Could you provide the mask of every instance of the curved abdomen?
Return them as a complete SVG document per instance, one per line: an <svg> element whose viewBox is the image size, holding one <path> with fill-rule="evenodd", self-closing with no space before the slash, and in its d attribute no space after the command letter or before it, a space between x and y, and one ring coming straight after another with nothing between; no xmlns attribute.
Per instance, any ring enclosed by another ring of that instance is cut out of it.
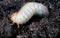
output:
<svg viewBox="0 0 60 38"><path fill-rule="evenodd" d="M44 15L42 16L47 16L49 13L47 7L41 4L42 3L31 2L26 4L20 9L20 12L19 10L18 14L17 18L18 17L17 19L19 20L18 23L23 24L27 22L32 16L36 14L41 16Z"/></svg>

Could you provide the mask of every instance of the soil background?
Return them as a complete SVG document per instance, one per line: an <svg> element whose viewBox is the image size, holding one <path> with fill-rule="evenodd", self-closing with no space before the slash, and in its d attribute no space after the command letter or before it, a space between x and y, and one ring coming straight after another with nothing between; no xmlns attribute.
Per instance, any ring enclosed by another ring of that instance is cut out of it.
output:
<svg viewBox="0 0 60 38"><path fill-rule="evenodd" d="M0 0L0 38L60 38L60 0ZM48 9L50 14L49 15L48 17L44 17L34 16L25 24L21 25L19 29L17 28L17 24L15 24L11 25L9 17L11 13L17 12L25 3L27 3L28 2L38 2L44 4L46 6L47 6Z"/></svg>

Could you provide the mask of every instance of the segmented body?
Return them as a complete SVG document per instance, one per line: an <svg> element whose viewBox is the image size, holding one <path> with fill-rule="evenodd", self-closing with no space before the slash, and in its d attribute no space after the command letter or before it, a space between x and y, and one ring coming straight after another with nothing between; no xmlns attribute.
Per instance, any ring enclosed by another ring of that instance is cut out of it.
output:
<svg viewBox="0 0 60 38"><path fill-rule="evenodd" d="M47 7L40 3L32 2L30 2L26 4L17 12L19 13L15 13L11 15L11 19L13 22L19 24L17 25L22 24L23 24L27 22L32 16L36 14L37 15L43 16L47 16L49 13L49 12L47 8Z"/></svg>

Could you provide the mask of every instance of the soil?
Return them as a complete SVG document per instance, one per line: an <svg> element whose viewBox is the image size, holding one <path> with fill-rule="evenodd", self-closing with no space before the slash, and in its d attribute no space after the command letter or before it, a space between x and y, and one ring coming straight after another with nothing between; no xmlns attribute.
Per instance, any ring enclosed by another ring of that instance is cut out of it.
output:
<svg viewBox="0 0 60 38"><path fill-rule="evenodd" d="M0 38L60 38L60 0L0 0ZM19 29L17 28L17 24L15 24L11 25L9 17L11 13L17 12L25 3L27 3L28 2L38 2L44 4L46 6L47 6L48 9L50 14L49 15L48 17L44 17L34 16L25 24L21 25Z"/></svg>

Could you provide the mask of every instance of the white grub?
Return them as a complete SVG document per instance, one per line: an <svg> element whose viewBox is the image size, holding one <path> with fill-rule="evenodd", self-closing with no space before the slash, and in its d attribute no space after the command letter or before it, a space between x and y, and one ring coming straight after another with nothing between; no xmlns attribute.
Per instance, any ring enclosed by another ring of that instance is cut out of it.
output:
<svg viewBox="0 0 60 38"><path fill-rule="evenodd" d="M16 13L11 14L10 18L11 17L10 19L14 22L12 23L16 23L18 26L19 29L19 24L21 24L21 25L25 23L34 15L47 16L48 16L49 12L47 8L47 7L40 3L34 2L29 2L27 3Z"/></svg>

